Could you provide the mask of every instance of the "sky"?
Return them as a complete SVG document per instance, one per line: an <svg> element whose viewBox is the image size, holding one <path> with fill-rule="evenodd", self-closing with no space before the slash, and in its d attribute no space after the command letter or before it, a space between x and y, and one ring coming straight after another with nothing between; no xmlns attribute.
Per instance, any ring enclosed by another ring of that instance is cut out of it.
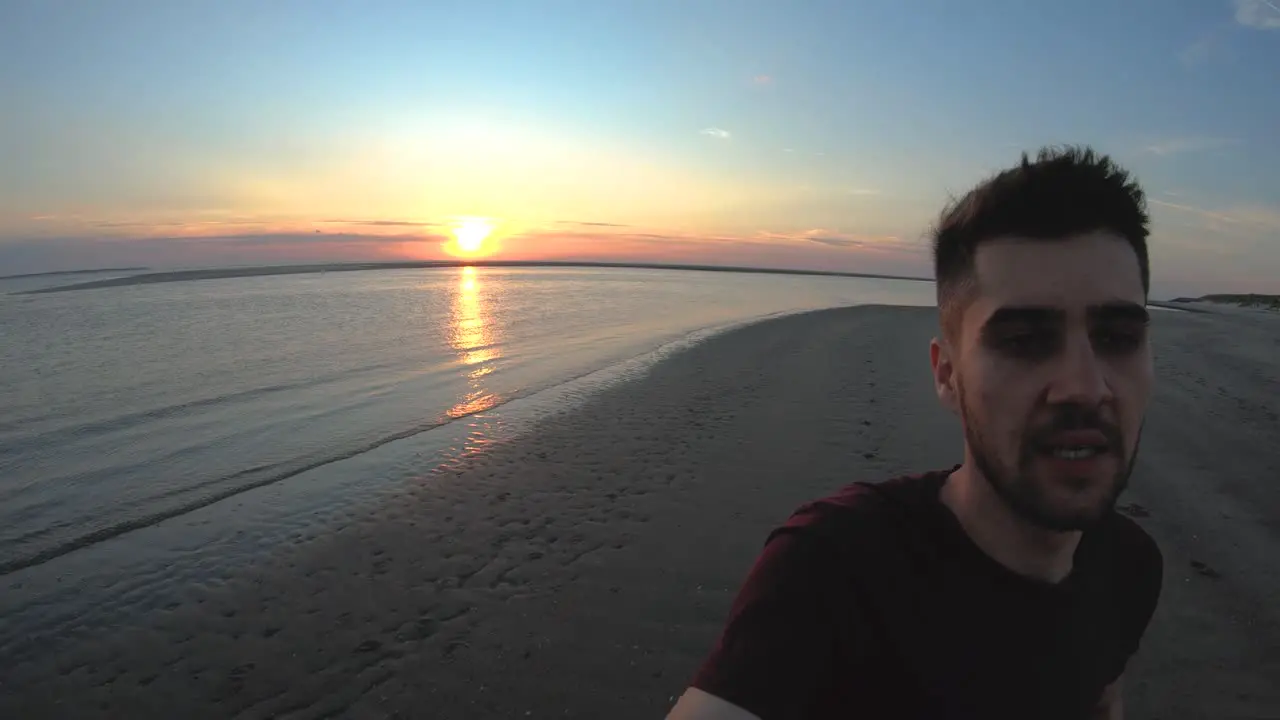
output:
<svg viewBox="0 0 1280 720"><path fill-rule="evenodd" d="M927 231L948 199L1044 144L1085 143L1109 154L1135 173L1150 196L1153 297L1216 292L1280 292L1280 0L985 0L981 3L884 0L523 0L311 0L5 0L0 18L0 274L128 265L158 268L459 257L706 263L931 276Z"/></svg>

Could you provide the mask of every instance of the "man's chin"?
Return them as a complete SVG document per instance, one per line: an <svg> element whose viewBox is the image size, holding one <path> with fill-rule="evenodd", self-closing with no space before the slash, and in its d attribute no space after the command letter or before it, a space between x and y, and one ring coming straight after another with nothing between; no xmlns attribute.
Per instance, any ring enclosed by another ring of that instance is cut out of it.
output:
<svg viewBox="0 0 1280 720"><path fill-rule="evenodd" d="M1114 508L1123 481L1118 472L1119 462L1112 456L1101 456L1088 461L1047 459L1036 467L1029 477L1034 482L1037 496L1033 513L1038 518L1029 518L1041 526L1063 531L1084 529L1100 521Z"/></svg>

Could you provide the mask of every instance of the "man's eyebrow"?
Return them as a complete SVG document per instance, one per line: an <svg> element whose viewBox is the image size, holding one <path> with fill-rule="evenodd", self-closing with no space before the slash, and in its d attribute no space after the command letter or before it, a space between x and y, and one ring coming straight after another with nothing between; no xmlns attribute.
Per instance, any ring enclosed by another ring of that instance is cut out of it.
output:
<svg viewBox="0 0 1280 720"><path fill-rule="evenodd" d="M1066 318L1066 311L1056 306L1006 306L995 310L984 323L984 327L989 328L1012 325L1047 325L1062 324ZM1149 313L1143 305L1128 301L1113 301L1087 307L1086 313L1091 322L1127 322L1149 323L1150 319Z"/></svg>
<svg viewBox="0 0 1280 720"><path fill-rule="evenodd" d="M1148 310L1141 304L1128 301L1114 301L1098 305L1090 306L1087 311L1090 321L1124 321L1144 323L1149 323L1150 317Z"/></svg>
<svg viewBox="0 0 1280 720"><path fill-rule="evenodd" d="M986 320L983 327L996 327L1004 325L1023 324L1045 325L1050 324L1060 324L1065 320L1066 314L1062 309L1048 306L1005 306L994 311Z"/></svg>

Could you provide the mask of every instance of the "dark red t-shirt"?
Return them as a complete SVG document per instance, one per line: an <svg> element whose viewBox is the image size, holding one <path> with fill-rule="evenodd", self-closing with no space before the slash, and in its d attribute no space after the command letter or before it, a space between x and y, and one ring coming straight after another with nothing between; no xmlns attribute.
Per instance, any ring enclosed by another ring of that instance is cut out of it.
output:
<svg viewBox="0 0 1280 720"><path fill-rule="evenodd" d="M951 469L876 483L855 483L827 498L804 505L771 536L735 601L723 634L692 684L768 720L823 718L915 719L1086 718L1106 685L1120 676L1143 635L1157 603L1162 580L1162 557L1156 545L1135 522L1114 512L1082 536L1070 575L1057 585L1026 578L1002 566L973 543L938 495Z"/></svg>

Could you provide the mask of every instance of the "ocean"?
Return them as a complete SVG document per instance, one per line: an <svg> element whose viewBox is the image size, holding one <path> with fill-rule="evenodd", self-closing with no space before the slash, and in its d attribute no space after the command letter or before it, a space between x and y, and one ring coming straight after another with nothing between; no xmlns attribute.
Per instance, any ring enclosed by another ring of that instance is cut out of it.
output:
<svg viewBox="0 0 1280 720"><path fill-rule="evenodd" d="M119 577L149 566L167 576L201 576L271 544L316 530L326 517L425 477L432 468L526 430L541 415L568 410L602 386L634 375L665 354L737 323L804 310L864 303L933 305L932 283L882 279L613 268L435 268L229 278L26 295L32 281L0 281L0 509L0 574L11 578Z"/></svg>

